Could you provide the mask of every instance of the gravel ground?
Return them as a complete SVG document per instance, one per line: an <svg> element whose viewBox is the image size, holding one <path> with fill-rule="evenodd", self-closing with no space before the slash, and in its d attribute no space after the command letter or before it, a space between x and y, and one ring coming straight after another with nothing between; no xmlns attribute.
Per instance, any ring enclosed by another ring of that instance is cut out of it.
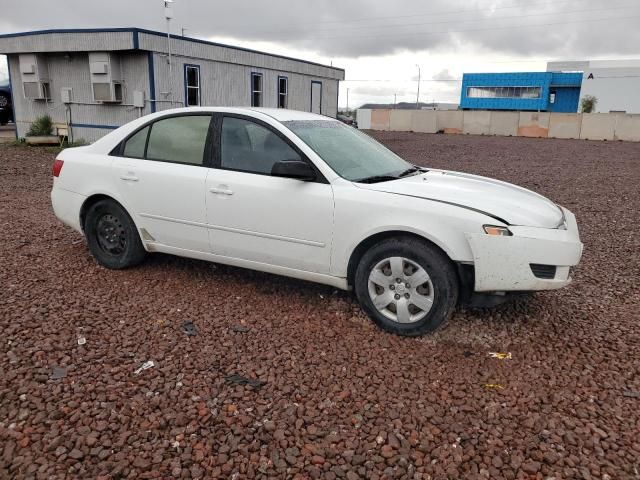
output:
<svg viewBox="0 0 640 480"><path fill-rule="evenodd" d="M483 311L457 311L446 328L429 337L405 339L380 332L364 317L350 294L299 281L201 262L155 254L140 268L119 272L102 269L92 260L81 237L55 221L49 205L53 152L22 147L0 146L0 285L3 293L0 299L0 478L263 478L570 479L640 479L640 254L640 144L389 133L374 135L414 163L489 175L535 189L576 212L585 246L584 260L575 272L575 283L562 291L537 294L528 300ZM225 379L231 373L266 382L262 385L234 385ZM183 322L192 321L198 332L194 337L183 332ZM511 352L511 359L490 358L489 352ZM148 360L154 367L134 373Z"/></svg>

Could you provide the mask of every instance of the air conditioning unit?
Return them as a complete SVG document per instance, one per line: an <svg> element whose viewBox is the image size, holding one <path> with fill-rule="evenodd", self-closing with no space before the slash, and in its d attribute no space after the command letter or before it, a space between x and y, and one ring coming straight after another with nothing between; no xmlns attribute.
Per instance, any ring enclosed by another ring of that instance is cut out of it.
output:
<svg viewBox="0 0 640 480"><path fill-rule="evenodd" d="M123 101L123 90L120 60L116 53L110 52L90 52L88 55L90 74L94 101L105 103L119 103Z"/></svg>
<svg viewBox="0 0 640 480"><path fill-rule="evenodd" d="M110 82L93 82L92 85L94 99L96 102L113 103L123 102L123 98L122 83L115 81Z"/></svg>
<svg viewBox="0 0 640 480"><path fill-rule="evenodd" d="M49 82L29 81L25 81L23 84L24 95L26 99L37 100L51 100L50 86Z"/></svg>
<svg viewBox="0 0 640 480"><path fill-rule="evenodd" d="M47 100L51 99L48 68L44 55L40 54L19 54L19 69L21 76L23 87L23 91L25 99L40 100Z"/></svg>

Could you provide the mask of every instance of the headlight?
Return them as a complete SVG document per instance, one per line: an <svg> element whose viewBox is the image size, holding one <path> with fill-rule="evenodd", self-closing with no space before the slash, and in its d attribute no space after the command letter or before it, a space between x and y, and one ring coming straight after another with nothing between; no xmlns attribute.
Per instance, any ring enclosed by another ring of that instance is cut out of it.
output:
<svg viewBox="0 0 640 480"><path fill-rule="evenodd" d="M486 234L490 235L499 236L512 236L512 234L507 227L496 226L488 225L484 225L483 228Z"/></svg>

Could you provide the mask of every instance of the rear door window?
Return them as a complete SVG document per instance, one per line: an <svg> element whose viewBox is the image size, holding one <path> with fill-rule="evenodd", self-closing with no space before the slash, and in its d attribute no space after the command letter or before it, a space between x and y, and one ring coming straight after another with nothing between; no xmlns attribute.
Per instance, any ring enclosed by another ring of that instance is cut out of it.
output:
<svg viewBox="0 0 640 480"><path fill-rule="evenodd" d="M207 115L192 115L172 117L160 120L152 124L146 151L146 159L200 165L204 164L204 154L211 117Z"/></svg>

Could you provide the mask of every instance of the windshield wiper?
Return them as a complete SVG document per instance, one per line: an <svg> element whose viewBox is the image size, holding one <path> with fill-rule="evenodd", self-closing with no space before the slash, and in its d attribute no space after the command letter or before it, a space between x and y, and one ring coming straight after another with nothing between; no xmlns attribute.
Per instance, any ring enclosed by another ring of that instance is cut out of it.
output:
<svg viewBox="0 0 640 480"><path fill-rule="evenodd" d="M410 168L409 168L398 174L398 177L401 178L417 172L422 172L426 170L420 167L414 166Z"/></svg>
<svg viewBox="0 0 640 480"><path fill-rule="evenodd" d="M354 180L353 181L357 183L374 183L386 181L397 180L399 177L391 175L373 175L375 176L365 177L360 179Z"/></svg>

